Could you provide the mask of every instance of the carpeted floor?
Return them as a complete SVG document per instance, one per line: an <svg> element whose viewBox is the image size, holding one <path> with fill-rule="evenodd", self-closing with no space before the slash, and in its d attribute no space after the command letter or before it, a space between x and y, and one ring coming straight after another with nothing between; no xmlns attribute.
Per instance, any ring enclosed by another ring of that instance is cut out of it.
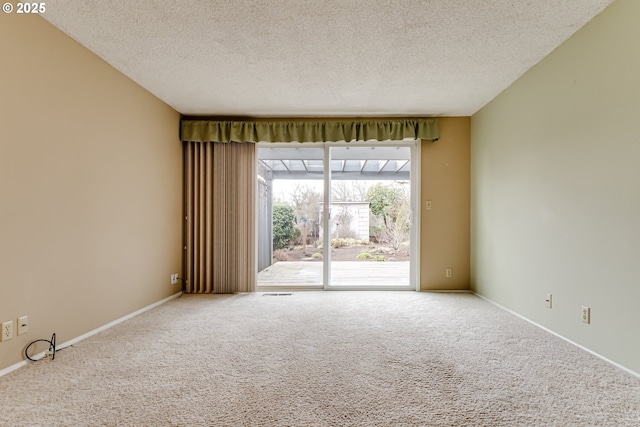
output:
<svg viewBox="0 0 640 427"><path fill-rule="evenodd" d="M285 295L242 294L230 296L183 296L57 353L55 361L42 360L0 378L0 426L636 426L640 425L640 380L472 295L405 292L301 292Z"/></svg>

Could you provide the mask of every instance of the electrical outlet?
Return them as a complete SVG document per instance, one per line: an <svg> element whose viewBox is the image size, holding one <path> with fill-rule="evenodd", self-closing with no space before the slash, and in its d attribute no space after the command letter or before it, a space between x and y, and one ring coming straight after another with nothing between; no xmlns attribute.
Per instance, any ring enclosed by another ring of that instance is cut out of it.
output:
<svg viewBox="0 0 640 427"><path fill-rule="evenodd" d="M28 316L22 316L17 319L17 335L19 336L28 332Z"/></svg>
<svg viewBox="0 0 640 427"><path fill-rule="evenodd" d="M13 321L2 322L2 329L0 337L0 341L5 341L10 339L13 338Z"/></svg>
<svg viewBox="0 0 640 427"><path fill-rule="evenodd" d="M548 308L552 308L552 294L548 293L545 298L546 307Z"/></svg>
<svg viewBox="0 0 640 427"><path fill-rule="evenodd" d="M589 324L590 324L590 307L586 306L582 306L582 322Z"/></svg>
<svg viewBox="0 0 640 427"><path fill-rule="evenodd" d="M178 279L179 275L178 273L173 273L175 274L171 274L171 283L172 285L178 283Z"/></svg>
<svg viewBox="0 0 640 427"><path fill-rule="evenodd" d="M446 268L445 272L445 276L448 278L451 278L453 274L452 269L453 268Z"/></svg>

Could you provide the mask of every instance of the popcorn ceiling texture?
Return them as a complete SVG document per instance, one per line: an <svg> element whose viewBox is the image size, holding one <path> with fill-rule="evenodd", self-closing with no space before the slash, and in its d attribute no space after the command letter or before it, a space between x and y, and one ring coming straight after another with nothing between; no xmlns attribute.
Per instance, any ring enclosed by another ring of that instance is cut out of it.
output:
<svg viewBox="0 0 640 427"><path fill-rule="evenodd" d="M539 0L535 1L493 0L321 0L312 1L290 0L195 0L187 1L161 0L56 0L42 16L181 113L196 115L298 116L405 116L412 115L469 116L478 110L610 4L614 0Z"/></svg>
<svg viewBox="0 0 640 427"><path fill-rule="evenodd" d="M640 426L640 379L629 374L471 294L435 294L412 292L306 292L271 297L260 293L216 296L189 295L172 301L58 352L55 359L36 362L0 378L0 426L424 426L563 426Z"/></svg>

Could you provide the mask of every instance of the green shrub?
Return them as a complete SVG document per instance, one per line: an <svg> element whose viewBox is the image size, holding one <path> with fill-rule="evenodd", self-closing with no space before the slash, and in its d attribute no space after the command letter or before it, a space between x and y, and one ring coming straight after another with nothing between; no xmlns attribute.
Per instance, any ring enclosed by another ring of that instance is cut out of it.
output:
<svg viewBox="0 0 640 427"><path fill-rule="evenodd" d="M300 228L294 226L294 229L290 240L293 241L300 243L301 243L301 233L302 235Z"/></svg>
<svg viewBox="0 0 640 427"><path fill-rule="evenodd" d="M275 203L273 206L273 248L277 250L287 247L290 241L295 240L296 236L299 236L300 230L294 225L295 218L294 209L290 206L285 204Z"/></svg>
<svg viewBox="0 0 640 427"><path fill-rule="evenodd" d="M340 237L342 238L335 238L331 240L331 245L333 248L348 247L358 246L361 245L362 240L357 240L354 238L349 237L345 238Z"/></svg>

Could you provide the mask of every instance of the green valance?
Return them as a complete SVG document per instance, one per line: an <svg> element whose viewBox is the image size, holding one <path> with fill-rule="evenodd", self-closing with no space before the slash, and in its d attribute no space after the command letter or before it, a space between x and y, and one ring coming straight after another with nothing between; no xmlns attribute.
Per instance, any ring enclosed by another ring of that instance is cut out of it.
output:
<svg viewBox="0 0 640 427"><path fill-rule="evenodd" d="M181 140L199 142L253 142L327 142L380 141L414 139L438 140L440 136L438 119L429 118L408 119L369 120L281 121L266 121L223 121L201 120L181 120Z"/></svg>

